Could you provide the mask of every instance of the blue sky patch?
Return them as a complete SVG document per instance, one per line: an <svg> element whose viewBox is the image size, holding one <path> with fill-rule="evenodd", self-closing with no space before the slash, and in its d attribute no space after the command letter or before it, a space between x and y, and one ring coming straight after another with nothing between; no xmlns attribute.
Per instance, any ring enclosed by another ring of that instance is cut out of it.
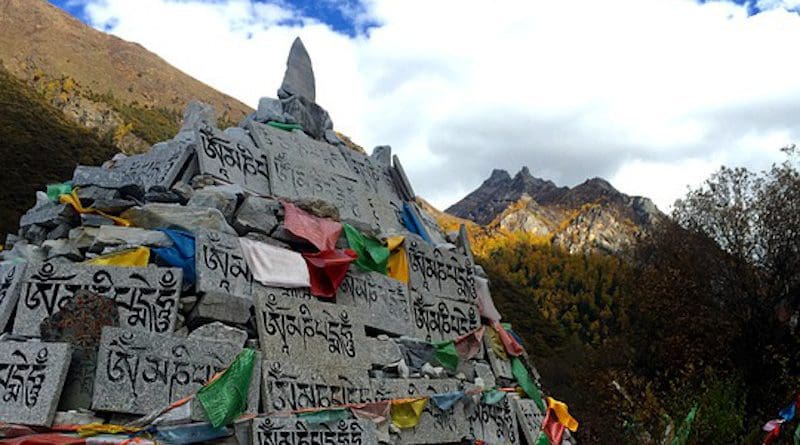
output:
<svg viewBox="0 0 800 445"><path fill-rule="evenodd" d="M317 20L327 25L336 32L352 37L368 34L370 30L381 25L376 20L369 18L366 5L360 0L253 0L259 3L271 3L293 11L301 16ZM66 11L83 22L88 23L88 19L84 7L86 0L48 0L53 4ZM302 21L291 21L281 25L301 25Z"/></svg>

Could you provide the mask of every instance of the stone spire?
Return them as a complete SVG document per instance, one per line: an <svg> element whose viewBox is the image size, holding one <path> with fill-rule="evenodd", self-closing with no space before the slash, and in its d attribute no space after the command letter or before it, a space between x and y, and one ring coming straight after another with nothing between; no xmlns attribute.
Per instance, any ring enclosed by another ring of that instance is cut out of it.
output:
<svg viewBox="0 0 800 445"><path fill-rule="evenodd" d="M283 99L292 96L301 96L315 103L315 82L313 70L309 55L300 38L298 36L293 43L287 61L287 66L283 81L278 93L279 98Z"/></svg>

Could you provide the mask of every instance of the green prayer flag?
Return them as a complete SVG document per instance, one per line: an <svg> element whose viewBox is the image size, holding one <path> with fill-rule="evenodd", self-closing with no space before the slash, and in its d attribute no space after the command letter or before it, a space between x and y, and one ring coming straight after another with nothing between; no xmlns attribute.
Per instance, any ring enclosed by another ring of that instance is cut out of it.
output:
<svg viewBox="0 0 800 445"><path fill-rule="evenodd" d="M459 356L455 346L454 341L450 340L451 341L439 342L434 344L436 349L435 358L438 363L449 370L454 370L458 367L459 361Z"/></svg>
<svg viewBox="0 0 800 445"><path fill-rule="evenodd" d="M551 445L551 443L549 439L545 433L544 432L540 432L539 436L535 445Z"/></svg>
<svg viewBox="0 0 800 445"><path fill-rule="evenodd" d="M482 400L484 404L493 405L498 403L506 397L506 393L504 391L500 391L496 389L491 389L483 394Z"/></svg>
<svg viewBox="0 0 800 445"><path fill-rule="evenodd" d="M387 272L387 266L390 255L389 249L383 245L380 241L364 235L355 228L346 223L342 223L345 233L350 248L358 254L355 264L364 270L377 272L385 275Z"/></svg>
<svg viewBox="0 0 800 445"><path fill-rule="evenodd" d="M297 414L297 417L310 424L315 424L335 422L349 418L349 411L345 408L336 408L332 409L327 409L318 411L306 412Z"/></svg>
<svg viewBox="0 0 800 445"><path fill-rule="evenodd" d="M543 401L541 393L538 387L532 380L526 368L522 362L518 357L512 357L512 372L519 385L530 398L534 400L537 406L542 412L546 412L546 407Z"/></svg>
<svg viewBox="0 0 800 445"><path fill-rule="evenodd" d="M66 181L66 182L54 184L48 184L47 186L46 193L49 200L57 202L60 195L65 194L70 194L72 191L72 181Z"/></svg>
<svg viewBox="0 0 800 445"><path fill-rule="evenodd" d="M204 408L206 415L212 426L216 428L228 424L242 413L246 407L248 396L248 392L256 355L253 349L243 349L237 356L231 365L215 380L201 388L197 393L196 397Z"/></svg>
<svg viewBox="0 0 800 445"><path fill-rule="evenodd" d="M698 406L694 405L690 410L683 422L677 431L675 437L673 441L673 445L685 445L688 440L691 431L691 427L697 412Z"/></svg>
<svg viewBox="0 0 800 445"><path fill-rule="evenodd" d="M287 131L291 131L297 129L302 129L302 126L299 124L294 124L282 123L274 121L268 121L267 125L280 129Z"/></svg>

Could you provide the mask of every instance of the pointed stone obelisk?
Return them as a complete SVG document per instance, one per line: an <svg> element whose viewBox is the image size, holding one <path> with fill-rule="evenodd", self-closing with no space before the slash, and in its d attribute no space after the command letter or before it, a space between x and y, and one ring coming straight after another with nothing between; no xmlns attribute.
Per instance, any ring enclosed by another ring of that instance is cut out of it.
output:
<svg viewBox="0 0 800 445"><path fill-rule="evenodd" d="M313 70L310 57L300 38L298 36L293 43L287 61L287 66L283 81L278 93L279 98L283 99L292 96L301 96L307 99L311 102L315 102L315 82Z"/></svg>

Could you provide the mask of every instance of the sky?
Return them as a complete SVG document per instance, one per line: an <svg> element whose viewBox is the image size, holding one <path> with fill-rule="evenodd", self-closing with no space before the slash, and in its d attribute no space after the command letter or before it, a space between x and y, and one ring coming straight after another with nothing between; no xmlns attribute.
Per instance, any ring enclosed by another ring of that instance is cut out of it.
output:
<svg viewBox="0 0 800 445"><path fill-rule="evenodd" d="M496 167L515 173L524 165L535 175L571 187L593 177L604 177L624 193L651 197L664 212L692 186L696 186L723 165L762 170L783 159L779 148L800 141L800 64L796 42L800 42L800 0L500 0L492 3L463 0L51 0L94 28L140 44L190 75L256 108L260 96L276 97L292 40L300 35L312 59L317 83L317 102L330 112L335 128L369 150L376 145L390 145L399 156L417 194L445 209L481 184Z"/></svg>

